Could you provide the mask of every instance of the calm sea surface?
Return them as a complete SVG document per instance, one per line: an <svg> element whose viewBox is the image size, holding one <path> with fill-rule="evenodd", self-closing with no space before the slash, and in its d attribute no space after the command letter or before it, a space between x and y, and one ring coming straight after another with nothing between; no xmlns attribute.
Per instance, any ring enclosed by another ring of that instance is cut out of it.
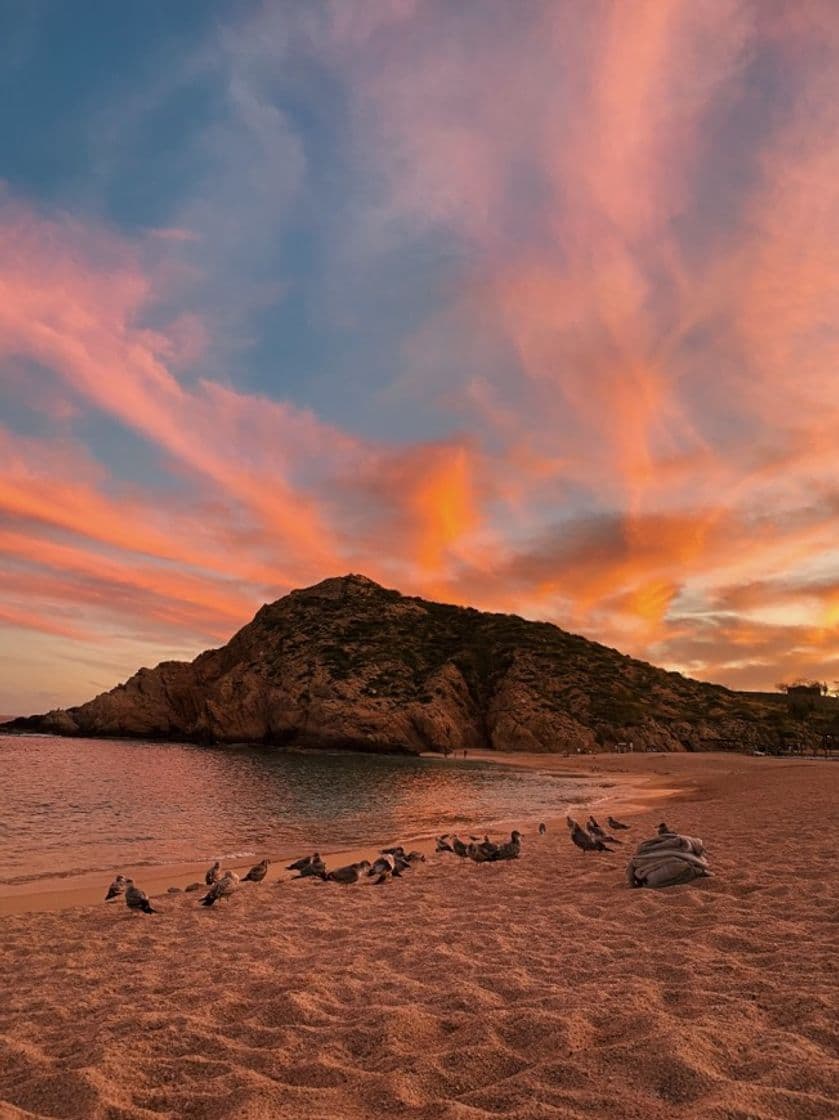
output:
<svg viewBox="0 0 839 1120"><path fill-rule="evenodd" d="M565 776L474 761L342 753L286 754L260 747L212 748L179 744L54 738L47 736L0 736L0 886L133 865L164 865L255 854L297 854L317 846L325 850L417 837L509 819L525 821L563 813L567 805L585 797L592 785Z"/></svg>

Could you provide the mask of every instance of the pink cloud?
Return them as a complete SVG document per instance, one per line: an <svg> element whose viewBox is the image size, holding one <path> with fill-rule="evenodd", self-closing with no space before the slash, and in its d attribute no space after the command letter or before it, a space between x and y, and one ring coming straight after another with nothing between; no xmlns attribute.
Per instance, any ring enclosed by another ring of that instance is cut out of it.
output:
<svg viewBox="0 0 839 1120"><path fill-rule="evenodd" d="M295 34L343 84L363 197L330 247L336 261L376 261L434 235L459 249L445 273L444 308L410 327L392 389L456 412L457 434L400 445L359 435L289 403L262 396L199 376L214 325L192 310L161 314L161 295L177 304L177 268L159 260L193 241L188 227L159 230L134 241L102 225L41 212L6 197L0 205L0 349L9 393L31 409L42 392L54 436L28 440L0 431L1 554L21 568L12 613L42 622L34 571L48 577L52 604L77 600L94 613L121 587L137 598L134 613L167 627L233 626L260 597L352 567L410 591L547 616L627 648L732 681L764 682L798 657L826 671L837 659L836 594L805 592L807 564L830 556L837 533L839 290L835 70L837 31L831 5L761 6L729 0L693 4L647 0L634 4L475 4L457 12L431 4L333 7L285 28L264 8L227 43L240 81L257 55L262 66L285 58ZM713 148L751 91L753 58L769 49L783 60L794 97L772 111L744 153L724 216L714 208ZM96 411L143 439L177 487L165 495L112 479L67 437L78 416ZM242 85L236 96L263 136L286 126ZM758 612L781 608L779 585L809 614L805 624L770 624ZM20 379L27 362L39 368L37 395ZM291 137L297 187L305 162Z"/></svg>

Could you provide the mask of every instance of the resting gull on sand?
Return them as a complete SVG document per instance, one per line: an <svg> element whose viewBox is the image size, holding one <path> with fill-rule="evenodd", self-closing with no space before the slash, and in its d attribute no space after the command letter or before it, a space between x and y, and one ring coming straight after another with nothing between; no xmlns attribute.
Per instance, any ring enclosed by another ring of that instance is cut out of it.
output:
<svg viewBox="0 0 839 1120"><path fill-rule="evenodd" d="M148 897L145 892L136 887L132 879L126 878L125 900L126 904L129 909L143 912L148 914L157 913L151 906Z"/></svg>
<svg viewBox="0 0 839 1120"><path fill-rule="evenodd" d="M401 872L395 856L389 853L384 853L376 858L370 866L367 873L369 878L375 875L387 877L388 874L400 876Z"/></svg>
<svg viewBox="0 0 839 1120"><path fill-rule="evenodd" d="M304 863L299 869L299 874L293 877L297 879L309 877L313 877L322 878L326 871L326 865L317 851L312 857L309 857L308 862Z"/></svg>
<svg viewBox="0 0 839 1120"><path fill-rule="evenodd" d="M467 851L467 856L476 863L488 862L494 859L499 847L487 837L489 836L485 836L483 841L479 842L472 841L468 846Z"/></svg>
<svg viewBox="0 0 839 1120"><path fill-rule="evenodd" d="M514 859L518 859L521 852L521 834L518 830L513 830L509 840L494 846L494 850L489 857L490 861L496 861Z"/></svg>
<svg viewBox="0 0 839 1120"><path fill-rule="evenodd" d="M260 863L252 867L242 879L243 882L248 881L259 883L265 879L269 865L269 860L265 857Z"/></svg>
<svg viewBox="0 0 839 1120"><path fill-rule="evenodd" d="M611 816L607 816L607 823L612 830L627 830L630 826L620 822Z"/></svg>
<svg viewBox="0 0 839 1120"><path fill-rule="evenodd" d="M226 870L220 879L213 883L206 895L200 900L203 905L209 907L221 898L228 898L238 889L240 880L238 875L234 872L230 870Z"/></svg>
<svg viewBox="0 0 839 1120"><path fill-rule="evenodd" d="M366 860L365 860L345 866L324 874L323 879L336 882L343 884L351 884L357 882L364 871L370 868L370 862Z"/></svg>
<svg viewBox="0 0 839 1120"><path fill-rule="evenodd" d="M570 837L573 843L584 852L591 851L611 851L599 837L593 835L581 828L578 822L568 816L566 819L570 832Z"/></svg>

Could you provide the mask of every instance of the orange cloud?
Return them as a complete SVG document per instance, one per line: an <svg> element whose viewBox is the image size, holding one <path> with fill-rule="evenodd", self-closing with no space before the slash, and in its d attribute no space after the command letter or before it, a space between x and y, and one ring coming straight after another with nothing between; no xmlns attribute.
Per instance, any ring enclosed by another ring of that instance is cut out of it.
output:
<svg viewBox="0 0 839 1120"><path fill-rule="evenodd" d="M17 566L11 615L43 628L36 580L63 628L67 604L109 626L157 624L167 633L232 628L262 598L350 567L414 592L555 619L634 652L734 683L767 683L801 660L801 671L826 676L839 655L836 588L826 579L839 527L835 482L839 468L839 275L835 71L839 33L832 6L642 0L635 4L480 4L452 13L420 2L306 15L296 31L343 87L363 184L346 230L334 232L333 268L362 260L364 283L375 285L379 261L441 243L440 303L401 340L391 399L407 391L440 406L440 429L410 443L357 435L300 408L228 385L180 375L209 351L213 324L173 306L168 327L156 299L177 300L170 275L162 282L151 246L193 236L173 228L134 242L101 225L48 215L6 198L0 205L0 344L10 396L32 412L42 391L52 394L40 417L52 435L25 439L0 430L0 556ZM98 412L140 437L174 486L152 490L111 477L68 438L79 416ZM264 9L234 39L244 59L286 58L288 35ZM107 608L121 593L134 601L119 612ZM37 369L38 395L24 381L28 367Z"/></svg>

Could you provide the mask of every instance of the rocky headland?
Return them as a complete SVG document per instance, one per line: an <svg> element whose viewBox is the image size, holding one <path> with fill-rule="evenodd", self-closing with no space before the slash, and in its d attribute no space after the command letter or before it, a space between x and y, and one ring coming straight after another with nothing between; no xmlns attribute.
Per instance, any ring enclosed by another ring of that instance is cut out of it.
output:
<svg viewBox="0 0 839 1120"><path fill-rule="evenodd" d="M161 738L212 743L257 742L287 747L417 752L485 748L509 751L571 752L613 749L616 743L632 741L635 749L704 750L733 746L774 749L785 733L817 741L813 728L792 728L783 696L737 692L659 669L549 624L404 596L359 575L348 575L295 591L262 609L224 647L204 652L191 662L163 662L153 669L142 668L127 681L79 706L10 721L4 731L39 731L65 735Z"/></svg>

